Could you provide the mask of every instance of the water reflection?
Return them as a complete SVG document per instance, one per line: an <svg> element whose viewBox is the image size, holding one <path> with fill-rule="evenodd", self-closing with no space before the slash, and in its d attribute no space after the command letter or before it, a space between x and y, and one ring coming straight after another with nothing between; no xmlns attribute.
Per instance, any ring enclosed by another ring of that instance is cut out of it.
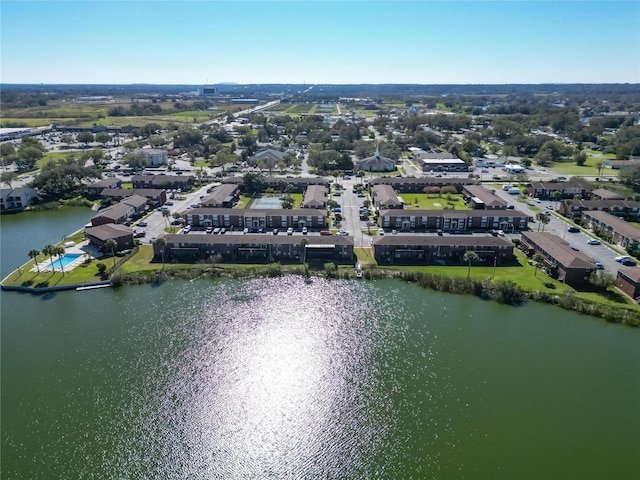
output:
<svg viewBox="0 0 640 480"><path fill-rule="evenodd" d="M171 455L191 459L183 464L179 476L218 475L253 478L269 474L304 477L351 470L364 462L363 454L372 455L383 432L376 432L369 415L377 388L377 369L372 363L375 329L365 328L366 311L353 311L355 293L337 283L315 282L311 286L299 279L248 282L243 292L219 289L204 318L192 319L192 342L181 356L180 368L172 375L163 409L173 432L180 432L179 439L172 435L165 447L173 450ZM378 398L376 409L385 403L385 398ZM387 417L386 428L393 422ZM363 441L367 449L360 448Z"/></svg>

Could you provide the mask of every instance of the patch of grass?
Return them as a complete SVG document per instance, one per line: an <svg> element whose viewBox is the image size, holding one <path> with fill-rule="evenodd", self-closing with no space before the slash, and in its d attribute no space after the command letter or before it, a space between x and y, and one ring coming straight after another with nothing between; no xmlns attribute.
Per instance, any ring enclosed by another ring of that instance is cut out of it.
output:
<svg viewBox="0 0 640 480"><path fill-rule="evenodd" d="M404 202L405 209L409 210L414 209L431 209L440 210L446 207L455 207L456 210L470 210L470 208L465 205L461 194L451 194L451 204L447 200L447 194L440 197L417 193L404 193L400 195Z"/></svg>
<svg viewBox="0 0 640 480"><path fill-rule="evenodd" d="M355 247L354 252L357 258L358 262L363 266L368 265L372 265L377 266L377 262L373 256L371 248Z"/></svg>
<svg viewBox="0 0 640 480"><path fill-rule="evenodd" d="M251 199L249 196L243 195L242 195L237 203L234 208L242 209L247 207Z"/></svg>
<svg viewBox="0 0 640 480"><path fill-rule="evenodd" d="M4 285L13 286L27 285L31 286L44 285L51 287L94 282L102 280L97 267L98 262L94 260L87 266L81 265L69 271L61 272L36 272L29 271L35 266L35 262L32 260L20 267L21 273L16 269L5 281ZM36 258L38 262L48 261L49 257L45 255L40 255ZM112 259L108 259L103 262L110 268Z"/></svg>

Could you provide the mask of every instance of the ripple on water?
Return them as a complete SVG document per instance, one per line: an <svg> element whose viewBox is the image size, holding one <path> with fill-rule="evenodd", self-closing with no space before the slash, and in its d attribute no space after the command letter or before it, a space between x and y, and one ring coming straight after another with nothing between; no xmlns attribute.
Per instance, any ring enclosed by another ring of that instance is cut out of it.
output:
<svg viewBox="0 0 640 480"><path fill-rule="evenodd" d="M435 406L442 387L440 373L423 372L434 360L434 348L427 332L416 335L405 322L396 320L413 313L393 303L393 290L388 297L372 296L369 288L357 283L316 280L309 285L297 277L222 283L203 293L203 302L167 334L172 337L160 370L167 373L144 387L154 392L138 414L137 437L122 444L123 457L137 460L121 467L130 474L134 467L142 474L160 478L257 478L266 476L303 478L328 477L350 478L382 472L392 472L394 463L410 449L413 441L405 422L421 422L430 430L426 444L437 441L438 431L446 428L446 419ZM396 364L407 347L413 351L407 364ZM407 384L403 367L413 371L418 363L419 370ZM412 405L418 395L423 406L418 412ZM439 460L434 456L431 460L435 467Z"/></svg>

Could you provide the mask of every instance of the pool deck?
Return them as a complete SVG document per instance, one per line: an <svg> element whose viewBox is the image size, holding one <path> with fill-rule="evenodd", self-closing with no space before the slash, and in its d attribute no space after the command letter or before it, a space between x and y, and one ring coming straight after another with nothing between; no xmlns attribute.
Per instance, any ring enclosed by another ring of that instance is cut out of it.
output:
<svg viewBox="0 0 640 480"><path fill-rule="evenodd" d="M72 270L80 265L88 258L92 258L94 257L93 253L89 247L88 240L73 246L65 247L65 254L80 254L78 258L61 268L59 264L57 257L54 257L53 266L50 258L33 266L30 271L35 272L39 271L42 272L59 272L63 269L67 272Z"/></svg>

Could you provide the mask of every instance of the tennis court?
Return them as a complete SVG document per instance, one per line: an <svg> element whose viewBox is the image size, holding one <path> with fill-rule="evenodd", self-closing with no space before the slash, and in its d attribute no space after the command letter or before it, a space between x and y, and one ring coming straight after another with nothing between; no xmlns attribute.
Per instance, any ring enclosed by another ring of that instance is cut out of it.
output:
<svg viewBox="0 0 640 480"><path fill-rule="evenodd" d="M249 208L254 209L282 209L282 204L280 198L275 196L273 197L258 197L254 199Z"/></svg>

